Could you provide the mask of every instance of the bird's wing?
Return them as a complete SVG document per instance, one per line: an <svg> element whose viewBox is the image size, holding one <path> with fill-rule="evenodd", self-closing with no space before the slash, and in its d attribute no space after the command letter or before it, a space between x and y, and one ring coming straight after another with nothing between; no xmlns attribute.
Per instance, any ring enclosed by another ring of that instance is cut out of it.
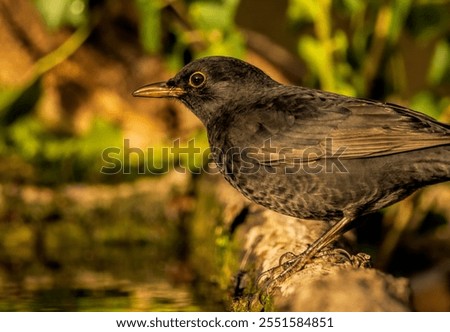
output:
<svg viewBox="0 0 450 332"><path fill-rule="evenodd" d="M245 121L235 122L230 130L228 137L232 146L246 147L254 159L266 164L293 163L317 160L323 158L336 158L347 159L380 156L404 152L442 145L450 144L450 126L444 125L425 115L394 104L386 104L367 100L350 98L324 93L318 97L291 95L287 100L276 98L246 112Z"/></svg>
<svg viewBox="0 0 450 332"><path fill-rule="evenodd" d="M404 152L432 147L441 145L450 144L450 127L439 123L435 120L425 115L394 104L387 104L358 100L347 106L351 114L347 120L341 122L335 130L330 131L329 135L334 146L327 152L335 153L339 149L346 148L342 155L343 159L379 156Z"/></svg>

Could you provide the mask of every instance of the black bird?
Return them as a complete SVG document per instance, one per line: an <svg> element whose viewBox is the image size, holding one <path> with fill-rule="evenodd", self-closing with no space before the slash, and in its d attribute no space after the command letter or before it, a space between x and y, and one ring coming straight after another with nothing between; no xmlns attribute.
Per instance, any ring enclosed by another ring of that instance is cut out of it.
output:
<svg viewBox="0 0 450 332"><path fill-rule="evenodd" d="M146 85L135 91L134 96L156 98L175 98L188 107L205 125L215 161L228 182L249 199L269 209L294 217L332 222L333 226L301 254L288 260L286 270L301 269L315 254L335 240L355 217L373 212L399 201L424 186L450 180L450 126L420 113L398 105L362 99L296 86L286 86L275 81L258 68L235 58L215 56L203 58L189 63L174 77L165 82Z"/></svg>

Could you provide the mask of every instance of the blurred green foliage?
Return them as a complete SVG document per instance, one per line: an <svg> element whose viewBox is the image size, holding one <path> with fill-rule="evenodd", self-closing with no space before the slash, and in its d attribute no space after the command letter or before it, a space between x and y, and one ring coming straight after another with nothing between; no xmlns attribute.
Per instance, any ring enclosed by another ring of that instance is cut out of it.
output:
<svg viewBox="0 0 450 332"><path fill-rule="evenodd" d="M101 118L95 119L88 131L81 136L67 136L58 134L48 130L39 119L33 116L27 116L16 121L8 127L8 147L14 149L2 151L10 154L19 156L22 160L39 168L39 182L46 184L69 181L80 179L80 173L85 180L97 180L99 176L98 171L101 165L100 152L107 146L116 146L121 144L121 131L117 127Z"/></svg>
<svg viewBox="0 0 450 332"><path fill-rule="evenodd" d="M154 53L160 51L161 47L161 10L165 3L161 0L148 1L144 0L135 0L136 6L139 14L140 22L140 36L143 47L147 52Z"/></svg>
<svg viewBox="0 0 450 332"><path fill-rule="evenodd" d="M194 51L196 57L219 54L242 57L245 49L244 40L233 21L239 4L239 0L223 0L219 1L203 0L196 1L186 1L183 13L177 13L175 20L166 26L166 35L170 35L172 40L165 47L165 55L169 66L176 70L184 65L184 57L187 52ZM135 0L140 20L139 27L141 43L146 51L153 54L163 51L164 47L163 33L162 12L169 6L169 2L162 0Z"/></svg>
<svg viewBox="0 0 450 332"><path fill-rule="evenodd" d="M406 57L415 57L412 53L400 54L399 41L401 37L412 38L419 44L437 40L433 57L428 65L428 82L432 85L448 84L450 80L450 57L447 56L449 44L448 38L450 31L447 23L450 18L448 1L416 1L400 0L387 2L371 1L364 2L351 0L341 1L321 0L314 2L303 0L289 0L288 15L294 27L299 28L310 25L314 33L301 34L298 43L298 53L308 66L307 84L328 90L349 95L382 98L393 92L401 95L407 87L407 78L405 77ZM379 93L373 91L380 79L391 82L392 90ZM439 105L435 104L433 108L423 109L424 112L439 113L432 111Z"/></svg>
<svg viewBox="0 0 450 332"><path fill-rule="evenodd" d="M212 1L202 0L204 1L192 1L189 7L188 13L193 23L194 28L200 36L201 39L205 41L205 46L196 56L202 56L215 55L219 54L240 57L244 56L244 41L235 24L234 20L239 0L234 0Z"/></svg>
<svg viewBox="0 0 450 332"><path fill-rule="evenodd" d="M88 20L88 15L89 13L87 9L88 4L88 0L34 0L36 6L41 13L43 18L50 29L57 29L63 26L69 25L70 26L77 27L86 24Z"/></svg>

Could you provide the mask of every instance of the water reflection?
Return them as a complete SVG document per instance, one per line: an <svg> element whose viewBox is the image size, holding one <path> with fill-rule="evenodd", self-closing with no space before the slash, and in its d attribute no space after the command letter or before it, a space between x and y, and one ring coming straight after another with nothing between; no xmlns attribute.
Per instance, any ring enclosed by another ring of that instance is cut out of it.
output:
<svg viewBox="0 0 450 332"><path fill-rule="evenodd" d="M15 258L0 251L0 311L197 311L206 310L195 300L192 288L187 284L176 284L174 280L170 281L167 277L171 259L167 257L161 257L161 253L148 245L127 247L121 246L104 246L66 256L64 252L52 253L53 261L44 262L40 261L28 261Z"/></svg>
<svg viewBox="0 0 450 332"><path fill-rule="evenodd" d="M207 190L201 191L209 199L198 198L201 204L196 204L188 191L190 176L179 173L172 173L164 177L146 178L118 184L72 184L54 188L6 183L0 185L0 311L192 311L223 310L223 288L218 287L214 275L223 275L217 263L222 261L215 254L215 235L217 212Z"/></svg>

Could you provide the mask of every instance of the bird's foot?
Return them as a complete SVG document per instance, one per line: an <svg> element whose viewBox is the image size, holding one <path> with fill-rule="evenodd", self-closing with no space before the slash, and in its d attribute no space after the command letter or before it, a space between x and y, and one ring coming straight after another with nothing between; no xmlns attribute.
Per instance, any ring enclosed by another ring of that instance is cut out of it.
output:
<svg viewBox="0 0 450 332"><path fill-rule="evenodd" d="M257 280L257 285L261 291L260 290L259 298L261 303L265 303L265 298L272 293L275 288L279 286L291 276L295 273L304 269L305 267L312 259L317 258L323 259L328 258L335 264L350 264L351 266L356 268L361 267L366 268L372 266L370 256L364 253L359 253L355 255L350 254L346 250L338 248L334 248L317 253L314 257L309 257L303 253L298 255L291 252L287 252L280 257L278 265L260 274Z"/></svg>
<svg viewBox="0 0 450 332"><path fill-rule="evenodd" d="M371 267L372 265L371 259L370 255L363 253L359 253L355 255L351 254L345 250L340 248L335 248L320 252L316 257L320 257L323 258L328 257L332 259L335 264L350 264L352 267L357 268L361 267L366 268Z"/></svg>
<svg viewBox="0 0 450 332"><path fill-rule="evenodd" d="M301 255L297 255L292 252L287 252L280 256L279 261L279 266L284 267L282 268L287 268L292 265L293 262Z"/></svg>
<svg viewBox="0 0 450 332"><path fill-rule="evenodd" d="M261 303L264 303L267 296L272 293L273 290L280 285L292 275L297 272L303 269L310 259L307 256L303 254L296 255L292 252L288 252L279 257L279 265L267 270L260 274L257 280L257 285L260 290L259 298Z"/></svg>

